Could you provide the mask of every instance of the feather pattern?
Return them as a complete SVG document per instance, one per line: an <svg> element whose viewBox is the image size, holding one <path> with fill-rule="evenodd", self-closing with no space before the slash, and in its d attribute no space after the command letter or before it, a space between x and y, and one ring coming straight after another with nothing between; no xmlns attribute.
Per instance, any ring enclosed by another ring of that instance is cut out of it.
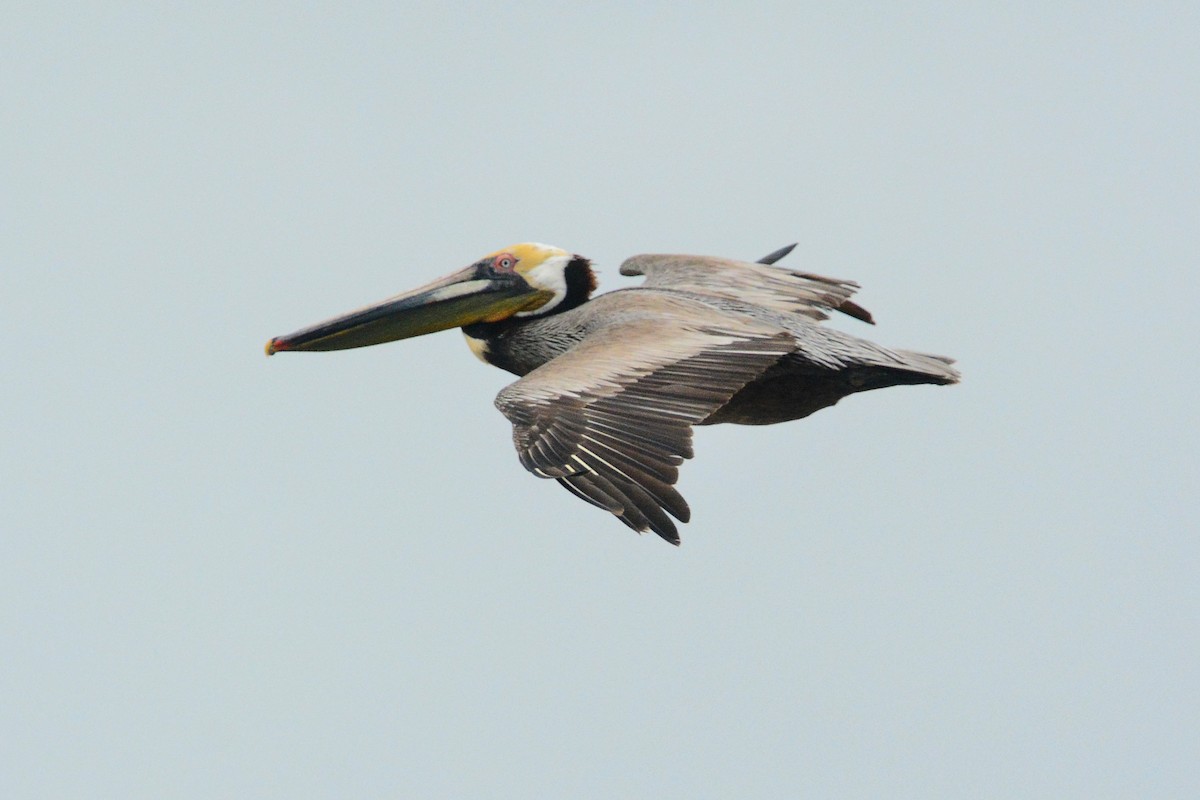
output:
<svg viewBox="0 0 1200 800"><path fill-rule="evenodd" d="M794 350L794 340L786 332L745 319L722 320L689 304L672 301L675 325L666 330L656 320L639 317L614 320L573 348L501 391L495 404L514 424L514 443L523 466L538 476L554 478L574 494L611 512L636 531L650 530L678 545L678 532L670 517L686 522L691 515L687 503L675 489L679 465L693 454L691 426L704 421L751 381Z"/></svg>
<svg viewBox="0 0 1200 800"><path fill-rule="evenodd" d="M871 314L849 299L859 287L855 282L768 266L762 262L772 263L781 257L776 250L757 264L708 256L644 254L626 258L620 269L621 274L628 276L646 276L644 287L659 287L717 297L739 300L766 308L797 314L819 321L827 319L829 310L837 310L873 325Z"/></svg>

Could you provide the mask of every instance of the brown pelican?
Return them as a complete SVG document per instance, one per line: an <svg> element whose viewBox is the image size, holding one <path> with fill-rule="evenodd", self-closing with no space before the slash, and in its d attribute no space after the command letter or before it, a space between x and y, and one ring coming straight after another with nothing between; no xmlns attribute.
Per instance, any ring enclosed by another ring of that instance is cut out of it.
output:
<svg viewBox="0 0 1200 800"><path fill-rule="evenodd" d="M805 417L854 393L904 384L953 384L960 379L949 358L886 348L820 324L832 309L873 324L871 314L850 300L857 283L769 266L795 247L782 248L756 263L687 255L635 255L619 268L624 276L645 276L644 284L591 297L597 285L589 260L556 247L527 242L499 250L461 270L418 289L269 341L265 352L322 351L363 347L461 326L471 350L484 361L522 377L498 394L495 404L512 423L514 443L522 464L537 476L554 479L579 498L608 511L637 532L651 530L674 545L681 541L671 517L687 523L690 508L674 487L682 461L693 456L691 426L721 423L764 425Z"/></svg>

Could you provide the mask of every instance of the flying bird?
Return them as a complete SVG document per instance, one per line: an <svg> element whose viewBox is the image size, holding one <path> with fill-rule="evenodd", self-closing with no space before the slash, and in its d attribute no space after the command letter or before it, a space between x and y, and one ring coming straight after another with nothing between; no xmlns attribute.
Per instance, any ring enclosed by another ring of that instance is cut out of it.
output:
<svg viewBox="0 0 1200 800"><path fill-rule="evenodd" d="M271 340L265 353L338 350L373 345L459 327L477 358L521 377L500 392L494 404L513 423L513 440L521 463L536 476L554 480L583 500L611 513L636 532L652 531L673 544L681 542L674 521L688 522L691 510L674 486L682 460L693 457L692 426L722 423L765 425L803 418L854 393L905 384L954 384L960 377L949 358L883 347L821 324L833 310L873 325L872 315L850 299L858 286L853 282L771 266L796 246L781 248L755 263L711 257L680 255L636 255L621 264L621 275L646 277L642 285L593 296L597 282L589 259L550 245L525 243L498 250L461 270L415 290Z"/></svg>

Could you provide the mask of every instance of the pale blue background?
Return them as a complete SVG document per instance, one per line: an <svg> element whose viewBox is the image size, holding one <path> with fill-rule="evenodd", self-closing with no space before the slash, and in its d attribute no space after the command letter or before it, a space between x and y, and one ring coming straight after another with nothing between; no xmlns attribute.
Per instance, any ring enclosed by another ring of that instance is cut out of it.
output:
<svg viewBox="0 0 1200 800"><path fill-rule="evenodd" d="M634 797L1079 798L1200 796L1200 608L1196 394L1200 168L1200 14L1195 3L955 4L608 4L601 7L371 4L61 4L8 2L0 14L0 332L3 343L0 596L0 796L11 798ZM799 239L793 265L858 280L880 326L844 325L881 342L959 357L965 383L862 395L800 424L701 430L680 485L695 510L680 550L630 531L520 467L492 398L510 377L475 362L456 333L342 354L262 357L265 339L429 280L521 239L552 242L594 258L609 289L621 258L646 250L752 257Z"/></svg>

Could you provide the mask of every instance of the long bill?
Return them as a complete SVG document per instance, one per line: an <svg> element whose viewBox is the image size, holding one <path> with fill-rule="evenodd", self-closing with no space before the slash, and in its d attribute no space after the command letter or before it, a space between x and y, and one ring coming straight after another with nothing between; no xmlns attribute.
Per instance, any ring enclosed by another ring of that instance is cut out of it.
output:
<svg viewBox="0 0 1200 800"><path fill-rule="evenodd" d="M523 310L535 308L547 302L554 294L532 287L518 275L482 276L477 267L472 266L412 291L316 324L287 335L272 338L265 347L267 356L283 351L327 351L363 347L417 336L479 322L503 320Z"/></svg>

